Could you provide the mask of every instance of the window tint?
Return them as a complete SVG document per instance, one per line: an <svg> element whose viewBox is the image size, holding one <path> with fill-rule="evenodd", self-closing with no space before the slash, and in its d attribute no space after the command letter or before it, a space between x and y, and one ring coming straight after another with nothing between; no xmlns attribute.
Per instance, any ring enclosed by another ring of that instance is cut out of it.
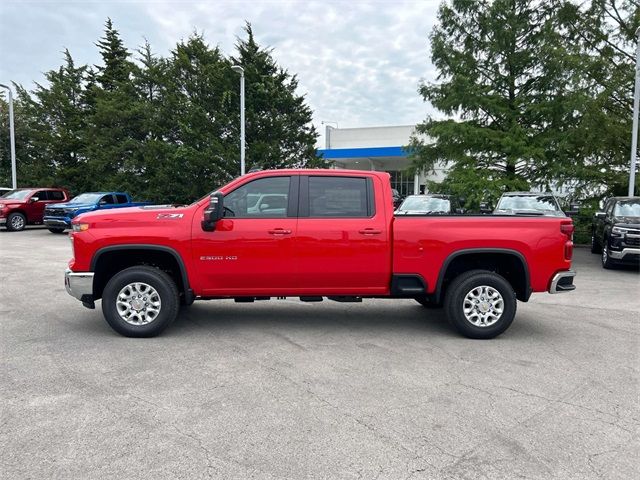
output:
<svg viewBox="0 0 640 480"><path fill-rule="evenodd" d="M309 217L367 217L371 215L368 208L367 183L366 178L331 177L309 176Z"/></svg>
<svg viewBox="0 0 640 480"><path fill-rule="evenodd" d="M116 194L116 202L119 204L124 204L128 203L128 200L126 195L124 194Z"/></svg>
<svg viewBox="0 0 640 480"><path fill-rule="evenodd" d="M49 192L45 191L39 191L35 193L32 198L38 197L38 201L45 201L49 199L47 193Z"/></svg>
<svg viewBox="0 0 640 480"><path fill-rule="evenodd" d="M270 177L256 180L242 186L225 196L224 202L225 212L225 216L239 218L282 218L287 216L287 210L289 194L290 177Z"/></svg>
<svg viewBox="0 0 640 480"><path fill-rule="evenodd" d="M49 200L57 200L55 201L63 200L64 198L64 193L61 191L56 191L50 191L48 192L49 198Z"/></svg>
<svg viewBox="0 0 640 480"><path fill-rule="evenodd" d="M109 194L110 195L106 195L101 198L100 203L109 204L114 204L114 202L113 195Z"/></svg>

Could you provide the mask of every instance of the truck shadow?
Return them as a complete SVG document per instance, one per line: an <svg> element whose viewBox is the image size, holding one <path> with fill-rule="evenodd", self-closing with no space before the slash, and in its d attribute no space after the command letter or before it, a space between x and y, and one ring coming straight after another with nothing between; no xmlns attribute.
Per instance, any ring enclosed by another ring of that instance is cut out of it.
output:
<svg viewBox="0 0 640 480"><path fill-rule="evenodd" d="M439 309L428 310L407 300L406 305L395 302L391 304L381 301L367 307L367 300L362 304L304 304L294 301L275 301L260 303L239 305L228 301L197 302L190 307L181 309L179 317L162 335L179 337L204 334L221 335L232 333L244 333L253 334L276 329L304 330L306 334L317 335L362 334L371 335L400 334L415 337L425 337L434 336L456 338L462 338L455 329L447 321L444 311ZM530 321L519 322L517 317L514 323L504 335L512 337L544 337L544 329L535 325L529 325Z"/></svg>

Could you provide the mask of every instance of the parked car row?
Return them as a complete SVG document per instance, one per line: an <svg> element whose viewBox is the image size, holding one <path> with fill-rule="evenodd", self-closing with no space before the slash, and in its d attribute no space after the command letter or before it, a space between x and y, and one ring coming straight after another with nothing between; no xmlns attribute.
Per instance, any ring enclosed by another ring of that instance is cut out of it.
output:
<svg viewBox="0 0 640 480"><path fill-rule="evenodd" d="M73 198L65 188L20 188L22 189L11 190L0 197L0 225L4 225L10 231L21 231L28 225L46 225L51 233L62 233L67 229L71 229L71 220L79 214L102 209L109 209L145 205L147 202L133 202L129 194L124 192L98 192L84 193Z"/></svg>

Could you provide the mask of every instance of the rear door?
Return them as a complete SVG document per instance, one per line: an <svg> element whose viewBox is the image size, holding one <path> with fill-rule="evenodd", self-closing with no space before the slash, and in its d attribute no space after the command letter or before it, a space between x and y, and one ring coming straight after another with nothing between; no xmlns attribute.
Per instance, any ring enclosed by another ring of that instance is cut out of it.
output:
<svg viewBox="0 0 640 480"><path fill-rule="evenodd" d="M388 292L391 275L391 258L390 235L386 214L385 201L390 203L392 199L384 199L375 192L382 192L381 180L376 177L349 175L319 175L301 176L299 216L295 253L298 265L298 286L301 292L312 294L372 294Z"/></svg>

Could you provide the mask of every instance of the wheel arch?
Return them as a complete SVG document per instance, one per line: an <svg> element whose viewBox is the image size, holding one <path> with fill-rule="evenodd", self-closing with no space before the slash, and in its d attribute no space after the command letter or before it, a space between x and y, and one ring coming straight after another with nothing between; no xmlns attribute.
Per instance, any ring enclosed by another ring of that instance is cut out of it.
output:
<svg viewBox="0 0 640 480"><path fill-rule="evenodd" d="M464 249L451 253L444 261L437 280L435 295L436 302L441 302L448 284L459 275L467 271L478 269L493 271L503 276L513 287L518 300L527 302L531 294L530 277L527 261L523 254L516 250L499 248L479 248L477 249Z"/></svg>
<svg viewBox="0 0 640 480"><path fill-rule="evenodd" d="M94 299L101 298L103 290L110 278L119 271L132 266L141 265L147 265L154 266L168 273L175 281L179 291L184 297L184 302L188 304L192 303L194 296L190 286L185 264L179 253L171 247L158 245L138 244L125 244L104 247L100 249L93 255L90 265L90 271L95 273L93 291Z"/></svg>

